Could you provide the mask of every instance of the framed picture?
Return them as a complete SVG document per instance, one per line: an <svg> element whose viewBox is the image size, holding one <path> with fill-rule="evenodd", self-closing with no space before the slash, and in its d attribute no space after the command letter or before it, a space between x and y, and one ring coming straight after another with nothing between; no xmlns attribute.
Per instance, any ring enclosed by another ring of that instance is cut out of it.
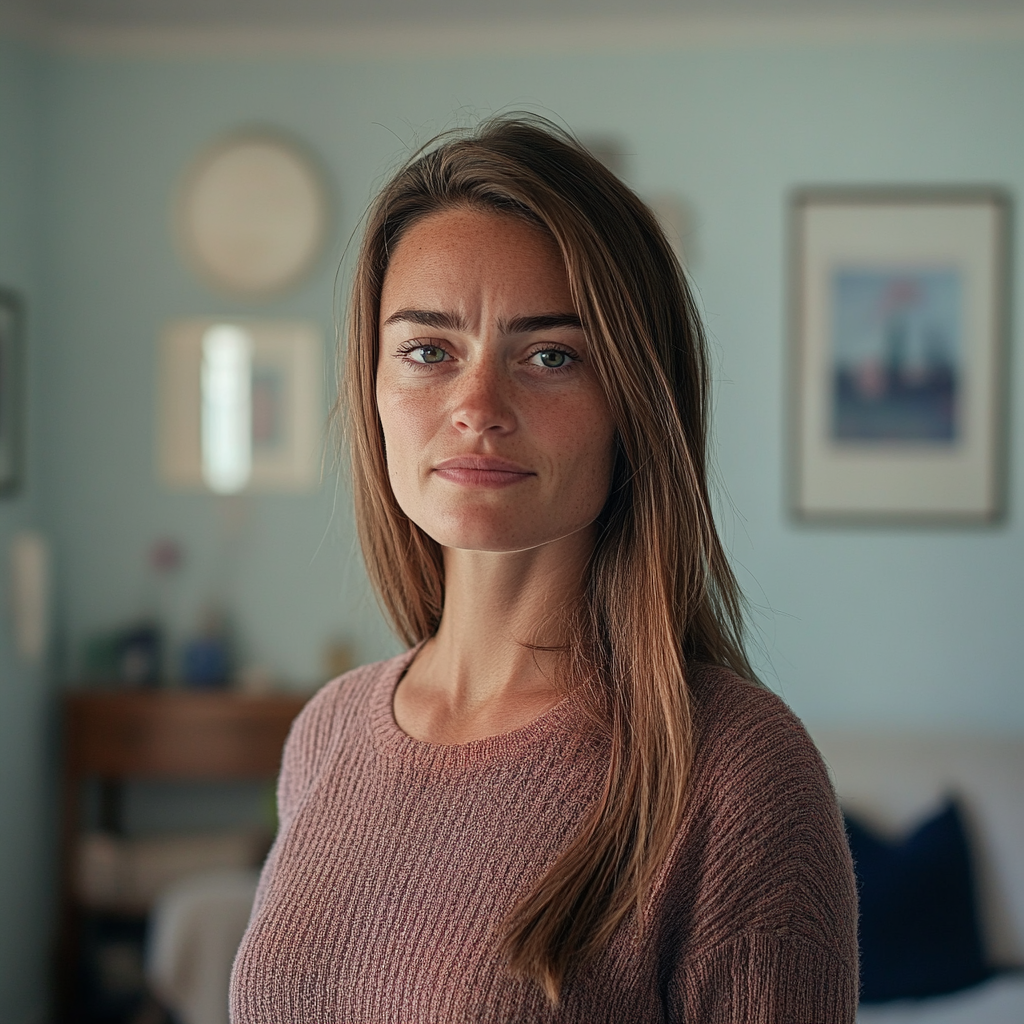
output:
<svg viewBox="0 0 1024 1024"><path fill-rule="evenodd" d="M319 487L325 412L323 401L324 361L321 327L310 322L224 318L181 320L166 324L161 341L158 393L158 475L164 484L174 489L209 490L216 493L312 491Z"/></svg>
<svg viewBox="0 0 1024 1024"><path fill-rule="evenodd" d="M23 316L23 305L17 293L0 287L0 494L10 494L17 490L20 483L21 465L21 420L22 416L21 339Z"/></svg>
<svg viewBox="0 0 1024 1024"><path fill-rule="evenodd" d="M803 189L794 195L791 210L792 269L791 290L790 499L793 512L800 520L826 522L984 523L998 519L1004 508L1003 437L1005 362L1008 302L1009 200L1000 190L985 188L912 189Z"/></svg>

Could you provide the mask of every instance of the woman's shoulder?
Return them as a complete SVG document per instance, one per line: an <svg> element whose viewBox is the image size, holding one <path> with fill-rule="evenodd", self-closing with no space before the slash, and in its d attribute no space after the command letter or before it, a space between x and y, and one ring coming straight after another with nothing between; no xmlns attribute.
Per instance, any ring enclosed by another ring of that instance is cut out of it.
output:
<svg viewBox="0 0 1024 1024"><path fill-rule="evenodd" d="M692 677L694 754L689 799L691 826L701 821L712 846L728 861L741 849L748 858L758 850L770 859L773 850L787 849L787 865L796 867L804 854L818 859L827 845L840 860L848 858L837 801L828 769L802 722L778 695L761 685L744 680L728 669L715 666L701 666Z"/></svg>
<svg viewBox="0 0 1024 1024"><path fill-rule="evenodd" d="M356 668L324 684L308 701L292 724L282 756L281 787L288 792L304 789L319 767L340 744L352 744L359 735L368 733L372 718L378 706L386 706L387 702L379 699L383 691L393 687L411 656L411 652L407 651L395 657Z"/></svg>
<svg viewBox="0 0 1024 1024"><path fill-rule="evenodd" d="M694 754L687 809L666 873L674 878L676 897L687 899L694 910L694 942L703 951L747 933L797 935L846 961L855 962L852 924L856 910L852 870L838 805L827 768L802 723L779 696L763 686L744 680L726 668L700 665L691 672Z"/></svg>
<svg viewBox="0 0 1024 1024"><path fill-rule="evenodd" d="M781 698L765 686L742 678L729 668L717 665L699 664L692 667L689 681L694 735L695 765L715 765L733 774L752 773L757 777L769 770L774 773L783 760L793 769L808 771L827 780L827 773L815 746L801 721Z"/></svg>
<svg viewBox="0 0 1024 1024"><path fill-rule="evenodd" d="M289 746L296 743L317 746L330 735L346 729L372 713L374 698L384 689L393 688L409 660L411 652L406 651L391 658L367 664L351 670L325 683L310 699L294 721L289 738Z"/></svg>

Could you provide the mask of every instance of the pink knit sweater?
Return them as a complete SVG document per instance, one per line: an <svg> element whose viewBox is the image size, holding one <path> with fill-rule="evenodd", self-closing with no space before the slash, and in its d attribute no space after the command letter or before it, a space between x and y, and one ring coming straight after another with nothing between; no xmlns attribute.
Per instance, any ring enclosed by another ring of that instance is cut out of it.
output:
<svg viewBox="0 0 1024 1024"><path fill-rule="evenodd" d="M801 725L776 696L716 667L692 672L697 752L686 816L650 901L646 928L629 917L597 959L569 973L558 1008L550 1006L535 985L510 976L499 950L499 924L571 838L602 787L608 746L588 730L585 716L570 697L522 730L455 746L432 745L410 738L395 725L392 692L411 656L407 654L353 671L323 688L298 717L286 746L279 786L280 831L265 867L251 921L235 962L230 995L233 1024L509 1024L685 1021L689 1024L853 1024L857 999L856 903L851 863L833 793L820 758Z"/></svg>

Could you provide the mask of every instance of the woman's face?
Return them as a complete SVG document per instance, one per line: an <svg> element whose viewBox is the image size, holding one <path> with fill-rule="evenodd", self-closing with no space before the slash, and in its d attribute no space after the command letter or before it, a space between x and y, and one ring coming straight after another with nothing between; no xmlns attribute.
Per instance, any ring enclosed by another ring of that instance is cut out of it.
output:
<svg viewBox="0 0 1024 1024"><path fill-rule="evenodd" d="M590 361L588 343L574 309L564 265L556 245L545 233L515 216L461 209L434 213L414 223L398 242L383 281L376 393L386 446L389 477L397 502L411 520L444 547L505 552L534 548L573 535L593 523L608 498L613 465L614 429L608 405Z"/></svg>

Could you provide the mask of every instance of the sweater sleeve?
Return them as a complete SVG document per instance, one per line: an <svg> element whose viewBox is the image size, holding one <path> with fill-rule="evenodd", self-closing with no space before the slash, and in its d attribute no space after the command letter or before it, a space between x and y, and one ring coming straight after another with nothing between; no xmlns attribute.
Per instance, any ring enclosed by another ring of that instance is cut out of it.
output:
<svg viewBox="0 0 1024 1024"><path fill-rule="evenodd" d="M706 688L698 700L698 740L688 815L666 883L667 956L670 1019L709 1024L854 1024L858 994L855 887L850 856L835 796L821 757L796 717L773 694L731 677Z"/></svg>
<svg viewBox="0 0 1024 1024"><path fill-rule="evenodd" d="M682 1009L681 1021L703 1024L854 1024L858 996L856 971L851 971L849 962L815 942L793 935L754 931L741 934L687 963L674 977L673 1002Z"/></svg>

